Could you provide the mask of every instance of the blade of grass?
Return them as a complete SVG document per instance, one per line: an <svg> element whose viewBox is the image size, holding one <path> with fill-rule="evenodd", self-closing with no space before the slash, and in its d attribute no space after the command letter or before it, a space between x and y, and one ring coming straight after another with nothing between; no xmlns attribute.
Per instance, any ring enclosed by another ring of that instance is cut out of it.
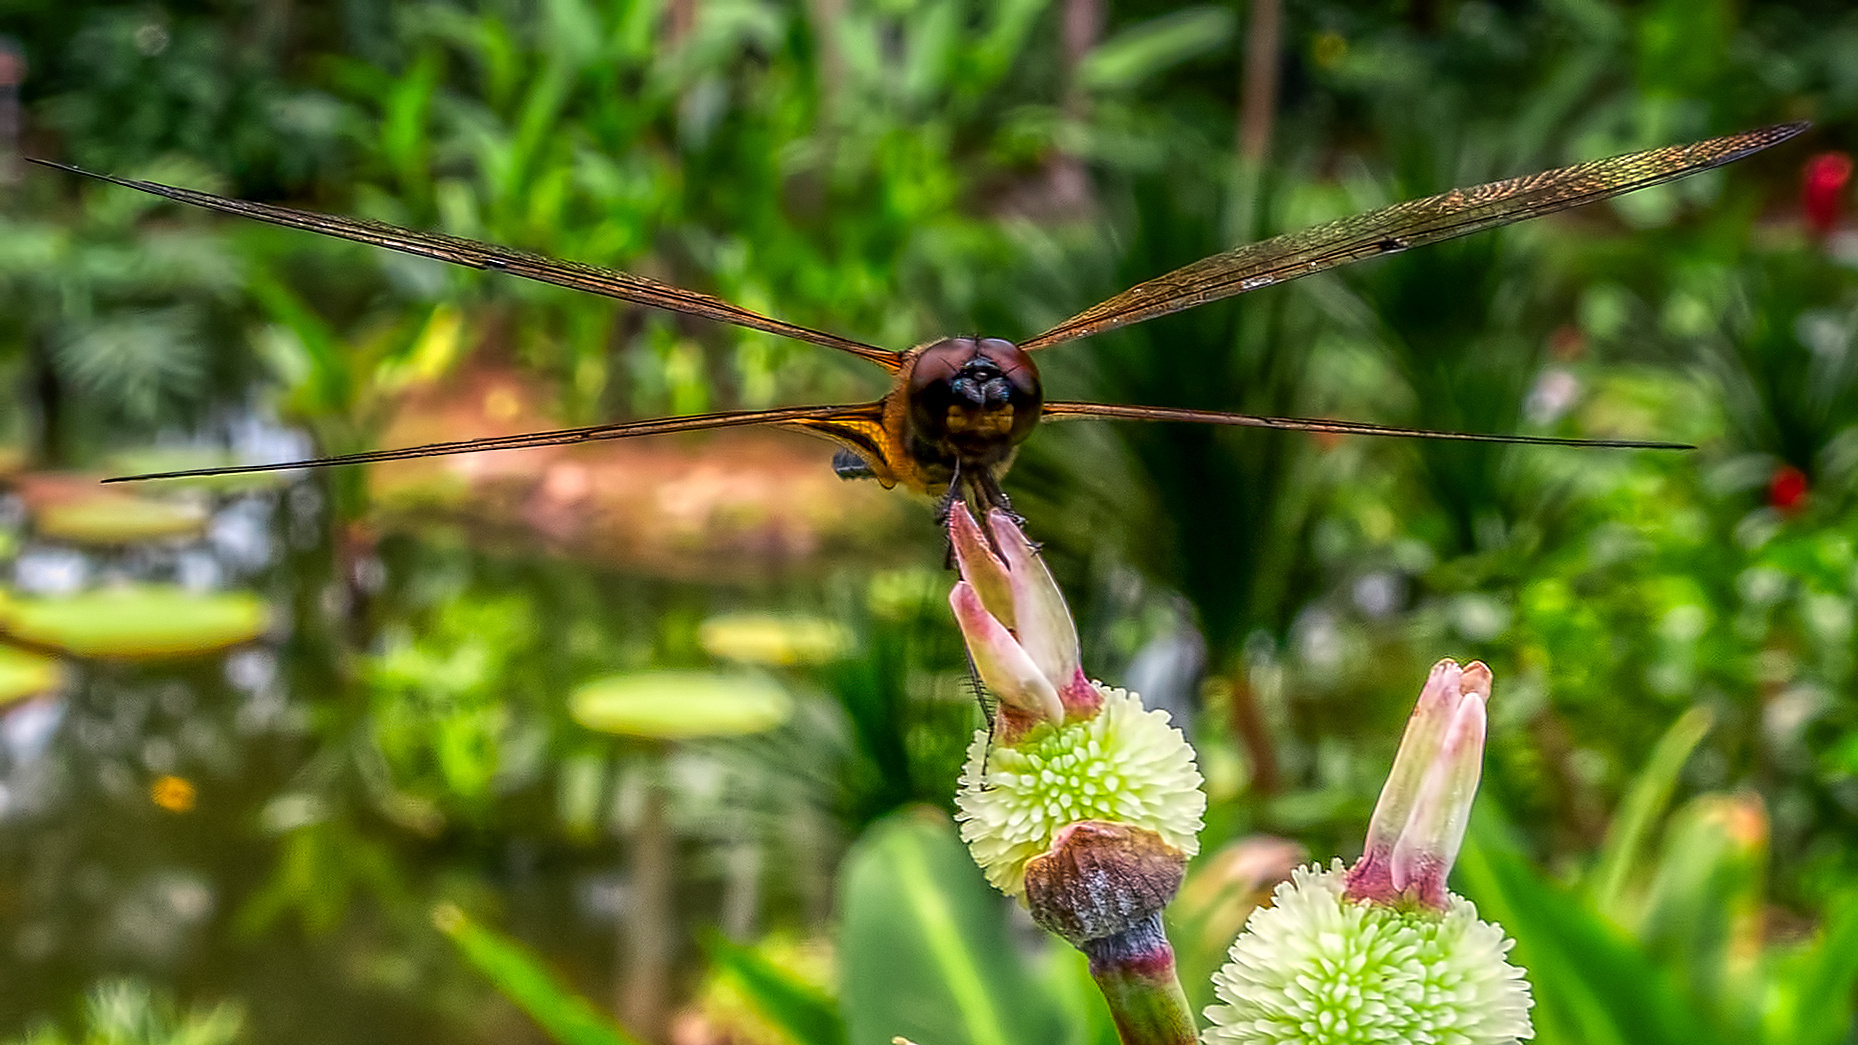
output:
<svg viewBox="0 0 1858 1045"><path fill-rule="evenodd" d="M433 923L450 938L462 956L560 1045L644 1045L558 980L537 955L519 943L473 921L454 905L442 904L433 911Z"/></svg>
<svg viewBox="0 0 1858 1045"><path fill-rule="evenodd" d="M1562 1042L1602 1045L1719 1045L1724 1041L1707 1022L1698 1003L1621 932L1575 896L1548 881L1508 846L1502 832L1483 814L1476 815L1455 872L1460 888L1477 903L1482 917L1500 922L1517 941L1516 961L1527 969L1537 1003L1534 1015L1540 1045Z"/></svg>
<svg viewBox="0 0 1858 1045"><path fill-rule="evenodd" d="M1668 806L1684 764L1712 726L1712 714L1704 707L1693 707L1678 718L1659 740L1645 766L1635 778L1603 841L1590 881L1590 894L1595 908L1608 917L1622 922L1630 913L1622 908L1622 893L1653 826Z"/></svg>
<svg viewBox="0 0 1858 1045"><path fill-rule="evenodd" d="M1766 1040L1794 1045L1834 1045L1851 1040L1854 986L1858 984L1858 889L1849 889L1827 904L1827 917L1816 940L1809 947L1782 960L1771 977L1773 988L1765 1021Z"/></svg>
<svg viewBox="0 0 1858 1045"><path fill-rule="evenodd" d="M845 1027L835 1001L812 985L777 965L756 949L738 944L719 934L711 934L704 942L705 951L711 963L733 975L741 989L761 1015L803 1045L843 1045L847 1041Z"/></svg>

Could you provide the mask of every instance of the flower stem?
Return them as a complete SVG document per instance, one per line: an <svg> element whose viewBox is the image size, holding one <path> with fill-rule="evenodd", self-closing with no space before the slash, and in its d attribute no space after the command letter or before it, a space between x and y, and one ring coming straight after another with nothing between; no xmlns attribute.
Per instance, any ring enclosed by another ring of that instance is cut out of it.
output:
<svg viewBox="0 0 1858 1045"><path fill-rule="evenodd" d="M1189 1006L1176 974L1173 951L1162 928L1160 912L1156 912L1124 931L1078 944L1089 959L1090 970L1109 1005L1122 1045L1195 1045L1196 1030Z"/></svg>

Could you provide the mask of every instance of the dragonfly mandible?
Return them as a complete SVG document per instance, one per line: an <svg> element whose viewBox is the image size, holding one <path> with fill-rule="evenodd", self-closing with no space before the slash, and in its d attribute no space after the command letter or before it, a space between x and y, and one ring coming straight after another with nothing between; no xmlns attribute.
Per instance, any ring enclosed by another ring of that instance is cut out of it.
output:
<svg viewBox="0 0 1858 1045"><path fill-rule="evenodd" d="M838 443L833 465L841 475L941 496L944 507L960 497L981 511L1008 503L999 483L1020 446L1041 421L1089 418L1181 422L1348 434L1584 447L1690 449L1683 444L1634 440L1588 440L1512 434L1431 431L1341 420L1276 417L1154 406L1045 400L1033 353L1094 334L1361 261L1585 205L1731 163L1800 134L1807 123L1787 123L1692 143L1625 154L1407 201L1219 253L1134 286L1018 344L998 338L953 337L899 352L769 317L714 297L625 272L435 233L247 201L145 181L116 178L44 160L33 162L220 212L387 248L410 255L488 270L769 333L850 353L888 371L892 388L875 402L708 413L413 446L275 463L169 471L111 478L116 482L382 462L441 455L547 446L712 429L767 425L803 431Z"/></svg>

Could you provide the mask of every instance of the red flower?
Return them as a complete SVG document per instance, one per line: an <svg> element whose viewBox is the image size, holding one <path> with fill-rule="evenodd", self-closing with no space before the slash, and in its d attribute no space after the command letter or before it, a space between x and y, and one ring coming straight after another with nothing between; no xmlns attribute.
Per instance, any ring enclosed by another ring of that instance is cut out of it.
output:
<svg viewBox="0 0 1858 1045"><path fill-rule="evenodd" d="M1809 482L1804 472L1791 465L1781 465L1771 476L1768 491L1768 500L1770 505L1784 513L1792 513L1803 508L1809 492Z"/></svg>
<svg viewBox="0 0 1858 1045"><path fill-rule="evenodd" d="M1843 197L1853 172L1854 162L1851 156L1842 152L1829 152L1817 155L1808 161L1803 172L1803 206L1808 224L1815 234L1822 237L1828 234L1838 222L1843 209Z"/></svg>

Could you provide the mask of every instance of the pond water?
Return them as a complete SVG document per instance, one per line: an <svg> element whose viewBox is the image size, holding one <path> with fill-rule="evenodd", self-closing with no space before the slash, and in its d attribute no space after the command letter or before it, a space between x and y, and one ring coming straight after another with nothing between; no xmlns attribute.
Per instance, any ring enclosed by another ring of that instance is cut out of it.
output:
<svg viewBox="0 0 1858 1045"><path fill-rule="evenodd" d="M447 902L531 945L587 998L668 1031L701 984L698 932L718 927L739 938L781 931L803 943L831 917L833 866L858 825L914 799L946 800L974 710L946 609L936 532L917 506L833 478L816 443L777 436L430 463L375 474L301 473L253 486L131 493L199 511L192 524L150 535L68 533L47 525L49 507L95 491L90 477L15 475L0 505L7 560L0 612L13 656L53 665L53 683L0 707L0 1040L47 1016L68 1019L77 997L104 977L131 976L184 998L241 1002L252 1040L337 1042L534 1038L539 1034L461 963L431 918ZM592 679L651 679L669 667L757 693L779 713L734 739L677 685L664 688L674 736L571 714L570 695ZM235 633L245 604L259 607L255 637ZM213 600L244 599L234 609L203 625ZM37 633L24 623L76 607ZM142 517L114 501L103 517Z"/></svg>

